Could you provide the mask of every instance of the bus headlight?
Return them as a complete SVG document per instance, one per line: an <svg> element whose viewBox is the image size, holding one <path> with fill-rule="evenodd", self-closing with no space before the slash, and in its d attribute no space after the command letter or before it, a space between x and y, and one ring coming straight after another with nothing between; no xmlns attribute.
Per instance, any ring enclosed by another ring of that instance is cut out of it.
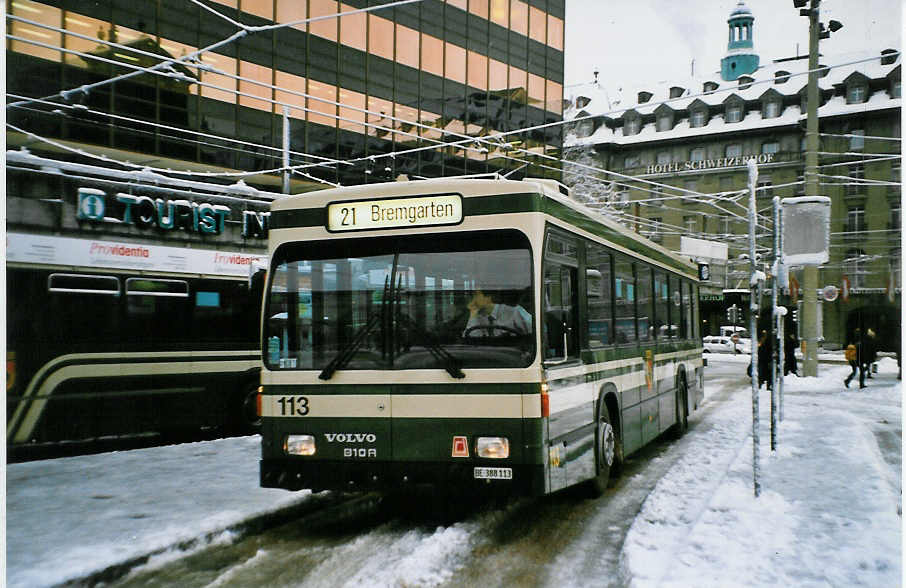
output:
<svg viewBox="0 0 906 588"><path fill-rule="evenodd" d="M478 437L476 447L476 453L478 457L484 458L501 459L509 457L509 443L507 438L503 437Z"/></svg>
<svg viewBox="0 0 906 588"><path fill-rule="evenodd" d="M314 455L316 451L315 438L313 435L288 435L284 441L284 450L287 455L296 455L309 456Z"/></svg>

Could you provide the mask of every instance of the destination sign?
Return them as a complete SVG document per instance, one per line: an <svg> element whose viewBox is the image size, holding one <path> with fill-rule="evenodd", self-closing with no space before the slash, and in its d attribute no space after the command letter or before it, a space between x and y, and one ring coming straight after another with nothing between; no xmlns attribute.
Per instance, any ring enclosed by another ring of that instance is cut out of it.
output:
<svg viewBox="0 0 906 588"><path fill-rule="evenodd" d="M334 231L368 230L424 226L457 224L462 221L462 197L456 193L444 195L364 201L348 201L328 205L328 213L327 230Z"/></svg>

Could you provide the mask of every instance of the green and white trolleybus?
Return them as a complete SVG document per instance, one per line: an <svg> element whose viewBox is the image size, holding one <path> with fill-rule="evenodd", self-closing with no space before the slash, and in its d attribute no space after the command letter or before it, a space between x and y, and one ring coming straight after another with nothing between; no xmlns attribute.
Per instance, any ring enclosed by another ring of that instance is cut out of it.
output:
<svg viewBox="0 0 906 588"><path fill-rule="evenodd" d="M488 493L541 495L584 482L599 495L627 456L668 430L681 434L703 395L702 350L698 331L696 267L686 260L568 198L567 190L554 181L448 178L339 188L282 199L272 204L268 276L262 318L263 365L259 402L262 425L261 486L290 489L390 490L425 484Z"/></svg>

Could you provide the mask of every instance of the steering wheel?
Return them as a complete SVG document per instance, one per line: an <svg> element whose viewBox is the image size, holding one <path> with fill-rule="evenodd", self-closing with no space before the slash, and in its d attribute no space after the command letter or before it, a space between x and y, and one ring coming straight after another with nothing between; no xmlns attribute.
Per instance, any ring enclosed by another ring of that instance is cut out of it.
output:
<svg viewBox="0 0 906 588"><path fill-rule="evenodd" d="M475 325L466 329L463 334L463 338L468 338L471 332L478 330L483 330L487 331L489 336L493 336L493 331L500 330L504 331L506 334L519 337L524 336L524 333L514 328L501 325Z"/></svg>

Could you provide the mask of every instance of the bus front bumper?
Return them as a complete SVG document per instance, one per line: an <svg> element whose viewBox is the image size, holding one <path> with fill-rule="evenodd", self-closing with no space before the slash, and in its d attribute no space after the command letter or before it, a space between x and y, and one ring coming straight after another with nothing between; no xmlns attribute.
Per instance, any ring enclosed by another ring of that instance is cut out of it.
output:
<svg viewBox="0 0 906 588"><path fill-rule="evenodd" d="M384 491L414 489L419 486L430 485L438 488L457 489L472 493L496 496L539 496L546 492L543 465L505 464L390 462L371 461L360 462L294 459L266 459L260 461L260 487L293 490L309 489L316 492L324 490L347 491ZM501 468L511 470L511 479L490 479L476 478L476 468Z"/></svg>

